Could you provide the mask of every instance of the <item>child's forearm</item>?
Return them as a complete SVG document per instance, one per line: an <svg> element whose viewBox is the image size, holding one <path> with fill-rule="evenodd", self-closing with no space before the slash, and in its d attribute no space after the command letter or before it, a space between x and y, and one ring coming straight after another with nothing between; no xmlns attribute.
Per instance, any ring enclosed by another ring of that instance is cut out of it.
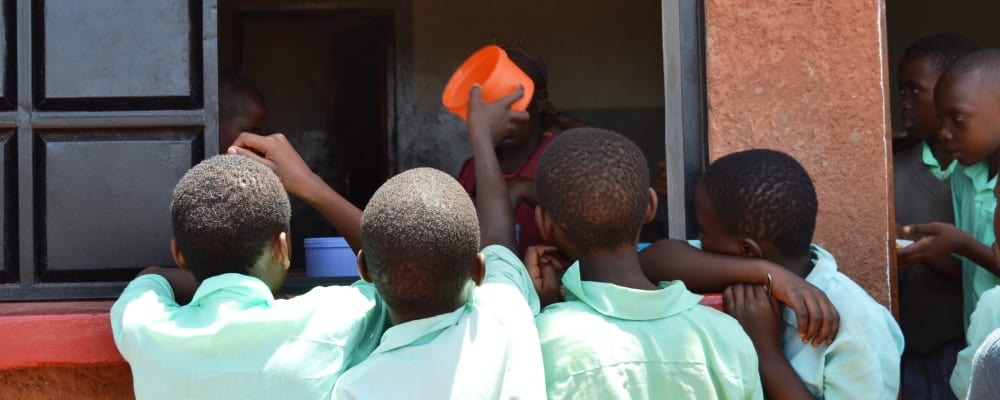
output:
<svg viewBox="0 0 1000 400"><path fill-rule="evenodd" d="M509 192L497 159L491 135L487 127L470 126L470 140L473 150L473 154L475 165L477 202L476 200L477 213L480 219L481 243L483 247L493 244L501 245L511 249L517 249L514 228L514 215Z"/></svg>
<svg viewBox="0 0 1000 400"><path fill-rule="evenodd" d="M317 210L344 237L356 254L361 248L361 236L360 231L362 211L335 191L314 173L313 183L305 186L309 188L308 193L292 193Z"/></svg>
<svg viewBox="0 0 1000 400"><path fill-rule="evenodd" d="M639 253L641 266L647 278L654 282L674 280L682 280L690 290L697 292L718 292L733 284L740 283L768 284L768 274L771 267L765 260L714 254L696 249L684 241L667 239L658 241Z"/></svg>
<svg viewBox="0 0 1000 400"><path fill-rule="evenodd" d="M970 235L965 235L967 236L960 247L957 252L995 275L1000 277L1000 266L998 266L997 261L993 256L991 249L974 238Z"/></svg>
<svg viewBox="0 0 1000 400"><path fill-rule="evenodd" d="M754 341L754 345L758 352L760 376L766 398L773 400L802 399L813 399L812 395L805 386L779 347Z"/></svg>

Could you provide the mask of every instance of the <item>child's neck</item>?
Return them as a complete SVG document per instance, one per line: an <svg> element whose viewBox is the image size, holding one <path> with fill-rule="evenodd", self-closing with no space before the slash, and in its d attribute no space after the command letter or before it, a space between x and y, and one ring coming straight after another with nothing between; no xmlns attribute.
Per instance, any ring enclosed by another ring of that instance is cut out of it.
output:
<svg viewBox="0 0 1000 400"><path fill-rule="evenodd" d="M533 134L529 141L520 147L512 149L497 148L497 157L503 173L508 174L513 173L519 169L534 153L540 145L542 134Z"/></svg>
<svg viewBox="0 0 1000 400"><path fill-rule="evenodd" d="M585 252L579 258L581 280L614 284L620 286L634 289L649 290L655 290L659 287L646 277L641 268L635 244L614 249L602 249Z"/></svg>

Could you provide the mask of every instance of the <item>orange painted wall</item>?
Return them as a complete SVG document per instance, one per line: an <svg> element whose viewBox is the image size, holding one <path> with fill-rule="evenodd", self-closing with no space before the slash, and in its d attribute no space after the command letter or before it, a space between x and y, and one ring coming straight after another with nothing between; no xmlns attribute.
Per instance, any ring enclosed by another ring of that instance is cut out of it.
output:
<svg viewBox="0 0 1000 400"><path fill-rule="evenodd" d="M885 28L884 3L878 0L846 1L706 0L707 91L709 128L708 147L711 160L741 149L768 148L782 150L797 158L814 178L819 197L819 217L814 241L831 251L837 257L840 269L861 284L875 299L888 306L894 301L890 282L895 280L894 249L887 246L892 238L892 186L887 101Z"/></svg>

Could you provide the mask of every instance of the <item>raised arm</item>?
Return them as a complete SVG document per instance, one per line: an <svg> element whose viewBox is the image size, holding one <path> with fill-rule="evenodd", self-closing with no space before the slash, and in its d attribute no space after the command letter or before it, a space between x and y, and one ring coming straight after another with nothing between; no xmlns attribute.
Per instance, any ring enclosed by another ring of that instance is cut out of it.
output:
<svg viewBox="0 0 1000 400"><path fill-rule="evenodd" d="M514 214L508 189L495 154L496 143L509 131L515 129L527 122L528 113L511 110L510 105L523 96L523 88L519 87L514 93L491 103L485 103L481 96L481 90L477 84L470 92L469 106L467 122L475 165L476 181L476 206L480 224L482 248L494 244L505 246L516 253L517 249L514 225Z"/></svg>
<svg viewBox="0 0 1000 400"><path fill-rule="evenodd" d="M343 235L355 253L361 249L360 228L362 211L337 193L308 167L283 134L278 133L267 136L262 136L250 133L242 133L228 150L228 154L237 154L251 157L272 169L281 180L286 190L292 195L302 200L321 213L334 228Z"/></svg>
<svg viewBox="0 0 1000 400"><path fill-rule="evenodd" d="M771 287L770 293L775 299L791 308L796 314L800 336L804 342L810 342L815 346L832 342L839 328L839 314L823 292L793 273L764 259L739 257L715 254L699 250L682 241L674 240L659 240L639 253L641 265L646 276L653 281L682 280L689 289L698 292L720 292L728 286L739 283L759 284Z"/></svg>

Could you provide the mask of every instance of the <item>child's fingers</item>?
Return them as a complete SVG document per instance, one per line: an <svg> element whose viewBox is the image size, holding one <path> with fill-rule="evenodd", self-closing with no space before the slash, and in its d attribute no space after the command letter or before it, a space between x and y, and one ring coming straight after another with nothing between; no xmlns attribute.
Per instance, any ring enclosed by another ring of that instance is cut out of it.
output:
<svg viewBox="0 0 1000 400"><path fill-rule="evenodd" d="M275 165L272 161L262 157L253 151L252 151L242 147L235 146L231 146L227 149L227 153L231 155L241 155L249 157L262 164L274 170Z"/></svg>
<svg viewBox="0 0 1000 400"><path fill-rule="evenodd" d="M732 315L734 311L735 307L733 296L733 286L729 286L724 289L722 293L724 308L726 313Z"/></svg>
<svg viewBox="0 0 1000 400"><path fill-rule="evenodd" d="M497 100L497 102L509 108L513 103L521 99L524 95L524 88L520 83L514 92Z"/></svg>
<svg viewBox="0 0 1000 400"><path fill-rule="evenodd" d="M470 90L469 104L476 103L482 103L483 101L481 93L481 86L478 84L473 84Z"/></svg>
<svg viewBox="0 0 1000 400"><path fill-rule="evenodd" d="M831 304L827 303L821 303L820 307L822 308L822 327L814 339L812 344L817 347L825 343L830 344L834 340L839 329L839 314Z"/></svg>

